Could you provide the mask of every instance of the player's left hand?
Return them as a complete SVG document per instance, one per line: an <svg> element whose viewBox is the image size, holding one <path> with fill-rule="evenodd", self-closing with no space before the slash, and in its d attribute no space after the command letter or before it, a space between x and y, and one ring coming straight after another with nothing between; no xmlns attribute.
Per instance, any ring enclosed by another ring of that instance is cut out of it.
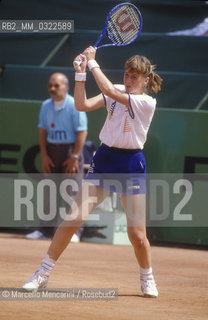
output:
<svg viewBox="0 0 208 320"><path fill-rule="evenodd" d="M74 59L73 64L75 71L79 73L85 73L86 71L87 60L85 55L81 54L79 55ZM76 61L82 61L80 65L77 65Z"/></svg>

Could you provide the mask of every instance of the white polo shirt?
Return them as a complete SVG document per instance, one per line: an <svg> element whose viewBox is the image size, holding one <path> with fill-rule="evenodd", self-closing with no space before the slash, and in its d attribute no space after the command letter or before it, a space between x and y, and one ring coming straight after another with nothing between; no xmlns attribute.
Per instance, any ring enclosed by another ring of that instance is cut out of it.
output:
<svg viewBox="0 0 208 320"><path fill-rule="evenodd" d="M146 140L148 131L152 120L156 105L156 99L148 95L139 95L129 94L130 104L130 108L104 95L104 97L108 114L105 122L99 136L101 142L111 147L123 148L128 149L143 149L144 144ZM125 85L114 85L118 89L125 92Z"/></svg>

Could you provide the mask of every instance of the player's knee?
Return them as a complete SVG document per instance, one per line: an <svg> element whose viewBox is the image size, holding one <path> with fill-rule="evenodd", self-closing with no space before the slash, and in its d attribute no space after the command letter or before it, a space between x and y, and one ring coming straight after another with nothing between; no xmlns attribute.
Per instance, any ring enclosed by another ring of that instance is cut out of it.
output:
<svg viewBox="0 0 208 320"><path fill-rule="evenodd" d="M128 233L129 239L131 243L133 246L139 248L137 247L141 247L143 246L145 241L146 241L146 236L144 231L134 228L132 228L132 229L128 231Z"/></svg>
<svg viewBox="0 0 208 320"><path fill-rule="evenodd" d="M63 222L62 221L62 226L66 228L66 229L69 228L69 229L72 228L77 228L75 227L79 228L84 222L84 220L82 216L77 214L78 215L73 215L73 216L69 214L65 216L65 218Z"/></svg>

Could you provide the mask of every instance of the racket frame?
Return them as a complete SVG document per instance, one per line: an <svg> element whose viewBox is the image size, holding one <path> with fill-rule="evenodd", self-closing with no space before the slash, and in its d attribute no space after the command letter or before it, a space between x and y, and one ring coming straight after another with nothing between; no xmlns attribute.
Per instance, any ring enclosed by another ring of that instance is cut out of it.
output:
<svg viewBox="0 0 208 320"><path fill-rule="evenodd" d="M130 44L136 40L140 34L143 26L143 23L142 16L139 10L134 4L126 2L122 3L121 3L112 8L107 17L102 33L101 33L99 38L93 47L95 50L99 50L98 49L110 46L125 46ZM108 34L107 27L108 29L108 22L110 18L114 11L118 9L120 7L125 5L129 5L133 7L137 12L139 16L140 22L139 30L138 31L136 37L131 40L130 42L123 44L118 44L113 41ZM107 43L102 45L98 47L98 46L105 34L106 34L111 43ZM73 62L79 65L82 63L82 60Z"/></svg>
<svg viewBox="0 0 208 320"><path fill-rule="evenodd" d="M140 34L143 26L143 23L142 16L139 10L136 6L131 3L125 2L126 3L121 3L115 6L109 13L106 20L102 33L101 33L99 38L94 46L93 46L95 50L105 47L112 46L125 46L130 44L136 40ZM114 11L118 9L120 7L125 5L129 5L133 7L137 12L139 16L140 22L140 26L137 34L136 37L129 42L125 44L118 44L113 41L108 34L107 27L108 29L108 22L110 18ZM111 43L104 44L98 47L98 46L105 34L106 34Z"/></svg>

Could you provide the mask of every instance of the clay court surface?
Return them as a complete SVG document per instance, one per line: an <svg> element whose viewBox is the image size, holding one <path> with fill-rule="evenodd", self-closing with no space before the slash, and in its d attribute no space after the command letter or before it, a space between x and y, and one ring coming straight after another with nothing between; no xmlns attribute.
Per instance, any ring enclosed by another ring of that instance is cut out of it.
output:
<svg viewBox="0 0 208 320"><path fill-rule="evenodd" d="M0 320L19 320L39 319L43 320L80 319L109 319L176 320L193 320L208 319L208 252L204 250L182 249L171 247L162 247L152 246L152 256L154 272L160 295L157 299L149 299L141 297L138 275L138 268L131 246L95 244L82 242L78 244L71 244L62 255L51 275L48 288L118 288L118 299L114 301L37 301L0 301ZM40 261L47 251L50 241L46 240L26 240L19 235L0 234L0 251L1 255L0 272L0 287L6 287L19 288L39 265Z"/></svg>

